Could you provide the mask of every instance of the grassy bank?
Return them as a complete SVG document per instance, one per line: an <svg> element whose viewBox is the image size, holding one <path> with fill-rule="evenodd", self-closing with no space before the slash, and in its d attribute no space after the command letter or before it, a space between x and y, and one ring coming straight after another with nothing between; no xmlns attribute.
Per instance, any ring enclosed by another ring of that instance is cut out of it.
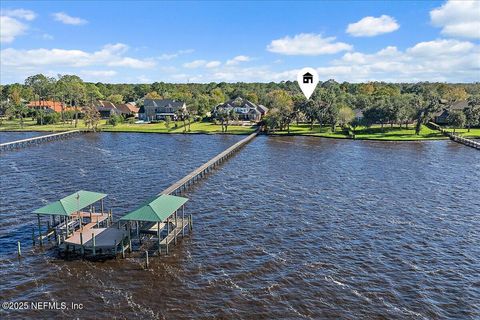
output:
<svg viewBox="0 0 480 320"><path fill-rule="evenodd" d="M430 140L449 139L437 131L422 125L420 135L416 135L413 127L408 129L386 126L374 125L368 128L364 127L357 128L356 133L356 139L365 140L401 141L418 140ZM106 123L106 120L102 120L99 125L100 130L108 132L129 132L152 133L184 133L183 122L177 122L177 128L173 122L168 129L163 122L159 123L145 124L134 124L124 123L113 126ZM3 120L0 126L0 131L47 131L51 132L60 131L65 131L75 129L73 124L38 125L30 119L24 122L24 126L22 129L18 120ZM330 138L350 138L347 134L338 128L335 132L332 132L330 127L314 125L312 131L309 124L290 125L290 135L311 136ZM222 133L221 126L213 123L203 122L196 122L191 124L190 129L187 133L194 134L218 134ZM227 134L251 134L256 128L252 126L229 126ZM480 138L480 128L475 128L467 132L467 129L456 129L456 132L465 137L474 138ZM271 135L288 135L288 131L276 131ZM82 120L78 124L78 129L86 129Z"/></svg>
<svg viewBox="0 0 480 320"><path fill-rule="evenodd" d="M449 139L439 131L430 129L426 126L422 126L421 130L419 135L415 135L415 131L413 127L408 129L403 128L386 126L382 129L380 125L375 125L369 128L363 127L357 128L356 133L356 139L361 140L373 140L396 141L429 140ZM292 124L290 127L290 135L316 136L330 138L349 138L348 134L337 128L336 132L332 132L330 127L314 125L312 131L309 124L302 124L296 125ZM469 134L466 129L457 129L456 131L465 137L480 138L480 129L472 129ZM271 134L275 135L288 135L288 131L278 131Z"/></svg>
<svg viewBox="0 0 480 320"><path fill-rule="evenodd" d="M134 124L124 123L113 126L106 123L106 120L101 120L98 127L101 131L114 132L129 132L152 133L184 133L183 122L178 122L176 128L174 123L171 123L168 129L163 122L159 123L143 124ZM76 128L71 124L38 125L30 119L24 121L23 129L20 125L20 121L16 120L4 120L0 126L0 131L40 131L51 132L72 130ZM186 133L199 134L218 134L222 133L221 125L217 125L212 123L200 122L191 123L190 130ZM255 129L255 127L249 126L229 126L227 133L230 134L247 134L252 133ZM84 123L80 119L77 129L86 129Z"/></svg>

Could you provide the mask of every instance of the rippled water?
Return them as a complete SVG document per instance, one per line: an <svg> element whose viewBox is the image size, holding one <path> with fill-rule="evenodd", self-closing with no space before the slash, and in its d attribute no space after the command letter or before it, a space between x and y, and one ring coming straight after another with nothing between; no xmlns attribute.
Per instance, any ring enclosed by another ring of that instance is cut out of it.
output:
<svg viewBox="0 0 480 320"><path fill-rule="evenodd" d="M52 252L29 251L30 230L35 221L28 213L43 204L81 188L110 193L109 200L117 217L158 192L240 138L233 136L130 134L103 134L82 136L4 154L1 159L0 286L2 300L49 300L85 303L83 311L29 311L4 314L13 318L37 317L134 318L154 319L158 318L311 319L323 318L370 319L475 319L480 317L480 152L449 141L390 143L335 140L306 137L259 137L205 179L188 191L189 203L186 211L195 215L193 236L181 240L168 257L152 257L150 270L142 270L142 260L136 257L100 262L59 260ZM16 240L24 242L25 258L19 261L15 258Z"/></svg>
<svg viewBox="0 0 480 320"><path fill-rule="evenodd" d="M4 143L34 137L43 135L48 134L50 134L50 132L44 132L46 133L40 132L28 132L30 131L22 132L4 132L0 131L0 143Z"/></svg>

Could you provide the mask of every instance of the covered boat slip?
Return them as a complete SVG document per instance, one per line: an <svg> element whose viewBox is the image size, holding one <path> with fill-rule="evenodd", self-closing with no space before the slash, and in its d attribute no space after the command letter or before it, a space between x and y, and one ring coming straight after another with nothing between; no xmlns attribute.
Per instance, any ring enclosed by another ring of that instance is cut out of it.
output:
<svg viewBox="0 0 480 320"><path fill-rule="evenodd" d="M191 231L192 219L191 215L186 219L185 217L184 206L188 199L176 196L163 194L149 200L143 205L137 209L123 216L120 220L124 221L128 221L130 230L130 223L135 222L134 227L137 239L141 242L144 236L155 239L158 246L158 251L160 254L163 246L168 255L168 247L171 242L177 243L177 238L180 234L184 236L186 227L190 226ZM181 209L181 218L178 214Z"/></svg>
<svg viewBox="0 0 480 320"><path fill-rule="evenodd" d="M170 195L160 195L149 200L137 209L125 215L117 223L112 224L112 211L104 212L103 200L106 194L81 190L77 192L34 211L38 215L39 241L42 246L44 241L53 238L60 252L80 254L84 256L102 256L106 255L115 256L120 252L125 257L125 251L132 251L132 235L141 245L143 240L155 238L159 253L164 246L168 255L168 246L173 240L176 245L178 235L184 236L186 227L191 226L191 216L185 219L184 206L189 199ZM47 227L42 233L41 216L48 216ZM101 212L95 212L94 203L101 201ZM32 229L32 237L35 244L35 237ZM90 206L90 211L83 210ZM181 218L179 214L181 208Z"/></svg>
<svg viewBox="0 0 480 320"><path fill-rule="evenodd" d="M111 224L112 218L111 212L104 212L103 200L107 195L105 194L81 190L56 201L48 204L34 211L37 215L38 219L38 230L39 234L37 238L40 244L43 245L43 241L53 238L58 246L62 250L75 249L84 245L92 236L92 234L100 234ZM48 216L46 231L42 233L41 216ZM95 206L92 205L100 201L100 212L95 212ZM33 241L36 241L33 229L32 234ZM88 211L83 211L86 207L90 207Z"/></svg>

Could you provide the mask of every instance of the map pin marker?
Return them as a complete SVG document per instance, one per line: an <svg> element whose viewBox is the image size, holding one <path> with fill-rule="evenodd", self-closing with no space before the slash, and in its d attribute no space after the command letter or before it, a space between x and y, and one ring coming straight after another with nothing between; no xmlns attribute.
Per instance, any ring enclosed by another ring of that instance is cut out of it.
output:
<svg viewBox="0 0 480 320"><path fill-rule="evenodd" d="M317 72L312 68L309 67L301 69L297 75L297 81L302 91L308 100L313 93L319 81L319 78Z"/></svg>

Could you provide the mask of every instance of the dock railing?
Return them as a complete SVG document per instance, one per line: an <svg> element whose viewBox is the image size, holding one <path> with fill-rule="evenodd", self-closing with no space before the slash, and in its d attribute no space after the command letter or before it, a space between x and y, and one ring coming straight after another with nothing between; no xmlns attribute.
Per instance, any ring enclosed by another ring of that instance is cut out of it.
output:
<svg viewBox="0 0 480 320"><path fill-rule="evenodd" d="M479 150L480 150L480 142L479 142L459 136L458 133L455 133L448 131L437 124L429 121L429 125L435 129L438 130L451 139L451 140Z"/></svg>
<svg viewBox="0 0 480 320"><path fill-rule="evenodd" d="M0 152L19 148L34 144L37 144L49 141L58 140L72 136L83 131L77 130L71 130L69 131L63 132L45 135L9 142L3 143L0 144Z"/></svg>
<svg viewBox="0 0 480 320"><path fill-rule="evenodd" d="M230 156L252 140L258 135L260 129L257 129L256 131L245 138L236 143L207 162L199 167L158 194L158 195L165 194L177 194L182 192L188 186L192 184L202 177L213 168L217 166Z"/></svg>

